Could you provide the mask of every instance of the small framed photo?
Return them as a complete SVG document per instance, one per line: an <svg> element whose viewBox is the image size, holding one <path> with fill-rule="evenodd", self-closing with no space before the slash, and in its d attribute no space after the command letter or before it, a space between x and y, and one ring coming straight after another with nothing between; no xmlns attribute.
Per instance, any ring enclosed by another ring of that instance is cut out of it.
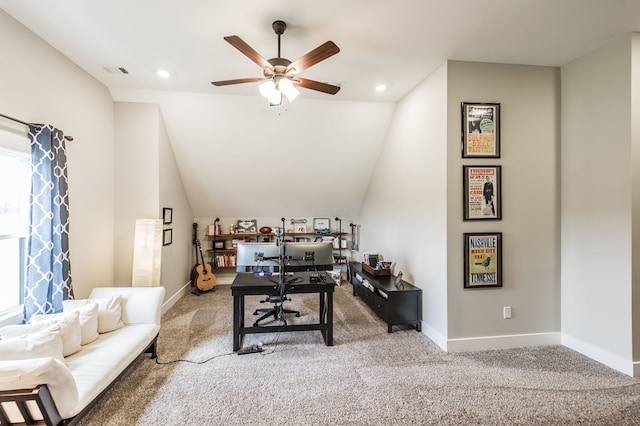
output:
<svg viewBox="0 0 640 426"><path fill-rule="evenodd" d="M294 232L297 233L305 233L307 232L306 227L306 225L302 224L295 224Z"/></svg>
<svg viewBox="0 0 640 426"><path fill-rule="evenodd" d="M236 233L258 233L257 220L255 219L241 219L236 221L236 227L235 229Z"/></svg>
<svg viewBox="0 0 640 426"><path fill-rule="evenodd" d="M473 288L502 287L502 233L464 233L464 288Z"/></svg>
<svg viewBox="0 0 640 426"><path fill-rule="evenodd" d="M462 158L500 158L500 103L472 103L462 102Z"/></svg>
<svg viewBox="0 0 640 426"><path fill-rule="evenodd" d="M313 225L314 233L319 234L326 234L330 233L331 219L329 218L314 218L313 221Z"/></svg>
<svg viewBox="0 0 640 426"><path fill-rule="evenodd" d="M171 224L172 222L172 208L163 208L163 224Z"/></svg>
<svg viewBox="0 0 640 426"><path fill-rule="evenodd" d="M171 228L163 230L163 246L166 246L172 244L172 229Z"/></svg>
<svg viewBox="0 0 640 426"><path fill-rule="evenodd" d="M470 166L464 165L463 170L463 206L464 213L463 220L502 220L501 203L501 166Z"/></svg>

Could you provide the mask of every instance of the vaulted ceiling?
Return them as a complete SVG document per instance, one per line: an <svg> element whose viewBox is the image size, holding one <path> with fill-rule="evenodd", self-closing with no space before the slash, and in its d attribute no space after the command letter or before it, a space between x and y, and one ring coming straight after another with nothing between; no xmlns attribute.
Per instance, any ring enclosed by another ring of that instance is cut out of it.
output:
<svg viewBox="0 0 640 426"><path fill-rule="evenodd" d="M309 216L328 215L356 217L397 102L447 60L475 61L550 66L561 66L626 33L640 29L640 0L400 0L396 1L370 0L245 0L234 2L211 0L118 0L102 1L70 0L0 0L1 8L108 87L115 101L159 103L195 216ZM336 96L302 89L298 99L284 107L270 107L258 93L257 83L218 87L211 86L210 81L262 76L261 69L222 38L236 34L267 59L277 56L277 38L270 26L274 20L284 20L288 27L281 39L282 56L294 60L330 39L339 46L341 52L299 74L303 77L341 86ZM158 68L171 72L171 78L157 77ZM379 82L387 85L385 93L373 90Z"/></svg>

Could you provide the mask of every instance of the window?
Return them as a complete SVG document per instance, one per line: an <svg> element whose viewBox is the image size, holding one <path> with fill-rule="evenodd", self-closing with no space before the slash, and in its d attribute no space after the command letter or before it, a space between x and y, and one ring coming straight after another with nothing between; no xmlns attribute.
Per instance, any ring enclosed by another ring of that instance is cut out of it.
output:
<svg viewBox="0 0 640 426"><path fill-rule="evenodd" d="M0 131L0 316L17 307L23 303L23 293L26 276L26 249L29 226L29 209L30 169L28 149L28 141L26 136L17 137L14 133Z"/></svg>

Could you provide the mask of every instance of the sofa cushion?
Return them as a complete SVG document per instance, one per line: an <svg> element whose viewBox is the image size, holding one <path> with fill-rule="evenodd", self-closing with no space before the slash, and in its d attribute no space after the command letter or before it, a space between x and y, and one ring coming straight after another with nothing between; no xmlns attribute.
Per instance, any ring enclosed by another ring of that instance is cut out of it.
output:
<svg viewBox="0 0 640 426"><path fill-rule="evenodd" d="M60 334L62 338L63 346L63 356L68 356L81 350L81 329L78 312L60 312L62 313L51 314L43 315L45 314L33 315L28 322L30 323L22 327L27 327L31 325L37 327L45 328L51 325L58 325L60 328ZM18 327L17 331L21 331Z"/></svg>
<svg viewBox="0 0 640 426"><path fill-rule="evenodd" d="M98 325L97 330L99 334L110 332L118 329L124 326L124 322L122 320L122 295L114 295L107 298L82 299L78 300L69 300L63 301L63 310L73 310L84 306L91 303L98 303Z"/></svg>
<svg viewBox="0 0 640 426"><path fill-rule="evenodd" d="M142 324L140 325L128 325L109 333L101 334L97 340L83 348L83 350L65 359L67 365L74 376L80 397L80 406L86 405L102 392L115 379L145 350L158 334L160 326L151 324Z"/></svg>
<svg viewBox="0 0 640 426"><path fill-rule="evenodd" d="M42 357L44 358L24 359L0 362L0 390L7 390L31 388L41 384L47 385L60 415L64 418L72 417L80 411L78 404L79 397L75 381L71 373L64 363L53 357Z"/></svg>
<svg viewBox="0 0 640 426"><path fill-rule="evenodd" d="M0 361L11 360L20 360L45 357L52 357L64 362L62 339L60 335L60 327L57 325L53 325L44 330L37 332L0 340Z"/></svg>
<svg viewBox="0 0 640 426"><path fill-rule="evenodd" d="M98 311L99 307L97 302L93 302L85 303L81 306L74 307L75 300L66 300L62 302L63 306L63 312L70 312L77 311L79 314L79 318L81 330L81 345L85 345L95 341L98 337Z"/></svg>

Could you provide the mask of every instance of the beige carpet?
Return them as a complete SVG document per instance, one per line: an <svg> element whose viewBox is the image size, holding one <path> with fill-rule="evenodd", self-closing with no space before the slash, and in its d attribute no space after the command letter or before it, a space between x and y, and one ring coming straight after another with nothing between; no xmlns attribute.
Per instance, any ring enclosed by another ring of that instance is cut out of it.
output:
<svg viewBox="0 0 640 426"><path fill-rule="evenodd" d="M165 314L159 341L159 363L141 356L127 373L79 424L86 425L427 425L435 424L512 425L552 424L619 425L640 424L640 380L628 377L561 346L450 354L444 352L421 333L407 328L388 334L385 325L358 299L353 297L350 284L336 289L334 308L334 347L326 347L319 331L253 335L245 338L245 345L263 341L264 353L238 356L232 353L232 299L229 286L217 286L216 291L198 296L189 293ZM291 317L290 323L317 320L317 295L295 295L289 306L302 310L302 318ZM261 306L256 298L247 299L247 306ZM247 322L252 324L254 317L248 311Z"/></svg>

